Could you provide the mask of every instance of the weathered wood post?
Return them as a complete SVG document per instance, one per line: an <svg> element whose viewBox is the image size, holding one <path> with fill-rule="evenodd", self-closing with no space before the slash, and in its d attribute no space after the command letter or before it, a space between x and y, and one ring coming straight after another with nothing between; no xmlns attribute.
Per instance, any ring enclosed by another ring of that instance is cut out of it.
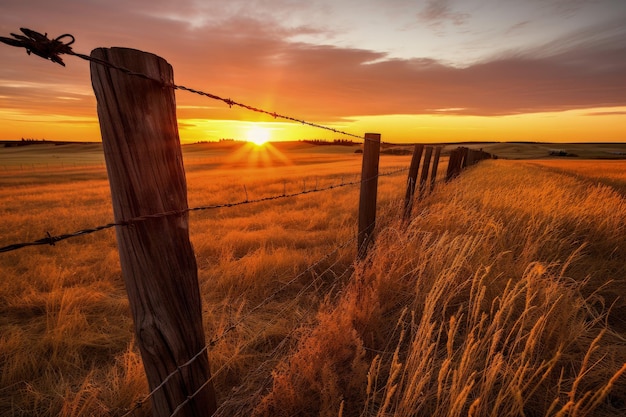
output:
<svg viewBox="0 0 626 417"><path fill-rule="evenodd" d="M460 174L462 170L465 166L467 159L467 153L468 149L463 147L459 147L451 152L448 167L446 180L448 181L456 177Z"/></svg>
<svg viewBox="0 0 626 417"><path fill-rule="evenodd" d="M407 182L404 205L404 212L403 219L408 220L411 214L413 203L419 167L424 147L424 144L415 144L411 162L410 164Z"/></svg>
<svg viewBox="0 0 626 417"><path fill-rule="evenodd" d="M439 146L435 148L431 172L430 185L430 191L431 193L434 189L436 182L437 173L438 167L441 151L442 150L441 146Z"/></svg>
<svg viewBox="0 0 626 417"><path fill-rule="evenodd" d="M373 233L375 228L378 175L379 165L380 143L381 135L377 133L366 133L365 136L362 164L361 182L359 208L358 239L358 246L357 259L363 259L367 254L367 250L373 239Z"/></svg>
<svg viewBox="0 0 626 417"><path fill-rule="evenodd" d="M433 148L430 145L426 150L424 157L424 162L422 167L422 171L420 181L420 186L419 191L420 199L424 194L425 190L430 166L430 162L432 155Z"/></svg>
<svg viewBox="0 0 626 417"><path fill-rule="evenodd" d="M205 343L195 256L189 239L187 189L177 125L174 90L158 82L127 74L92 62L91 67L92 83L96 98L106 164L110 183L115 221L122 222L135 217L173 211L178 213L133 223L127 227L117 226L116 232L122 272L134 321L135 334L151 391L161 385L169 375L173 376L151 396L153 416L170 416L174 409L190 398L178 416L211 416L217 408L212 383L205 384L211 378ZM163 59L155 55L127 48L99 48L92 51L91 56L168 83L173 84L173 68ZM194 361L182 367L196 355Z"/></svg>
<svg viewBox="0 0 626 417"><path fill-rule="evenodd" d="M454 178L455 168L459 155L458 149L454 149L450 151L450 152L447 169L446 177L446 181L449 181Z"/></svg>
<svg viewBox="0 0 626 417"><path fill-rule="evenodd" d="M467 168L468 164L468 157L469 149L465 147L460 147L461 154L461 158L459 170L459 174L463 169Z"/></svg>
<svg viewBox="0 0 626 417"><path fill-rule="evenodd" d="M466 166L467 167L471 166L477 163L479 160L477 151L473 149L468 149L467 153Z"/></svg>

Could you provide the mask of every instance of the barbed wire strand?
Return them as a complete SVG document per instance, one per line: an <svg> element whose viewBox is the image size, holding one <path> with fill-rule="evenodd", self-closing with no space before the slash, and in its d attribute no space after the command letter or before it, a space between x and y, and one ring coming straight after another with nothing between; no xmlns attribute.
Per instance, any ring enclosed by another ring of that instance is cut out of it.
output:
<svg viewBox="0 0 626 417"><path fill-rule="evenodd" d="M267 366L268 362L276 355L280 349L299 327L301 327L303 321L309 317L314 306L313 305L306 309L304 313L294 324L291 329L272 351L265 356L268 358L252 371L248 372L248 376L252 373L259 374L262 368ZM331 272L334 276L333 280L335 283L341 280L346 274L352 270L352 266L345 268L341 274L337 275L332 271L333 267L340 261L336 260L333 264L320 273L318 277L314 279L314 283L323 277L326 273ZM231 390L229 397L222 402L213 415L214 416L218 416L222 410L224 410L228 401L234 397L237 393L235 390ZM264 386L265 388L271 380L271 374L265 377L264 381L256 391L258 393L264 390ZM294 302L292 301L279 311L276 316L280 316L286 311L291 309ZM350 244L356 241L356 238L354 238L346 244ZM303 291L301 291L294 299L300 296ZM308 290L311 285L304 289ZM240 415L238 414L227 414L230 415Z"/></svg>
<svg viewBox="0 0 626 417"><path fill-rule="evenodd" d="M65 65L58 55L63 54L72 55L96 64L120 71L126 74L159 83L165 87L181 90L223 102L232 108L234 106L271 116L275 119L281 119L331 131L335 133L364 140L368 138L298 118L266 110L200 90L163 81L113 64L107 61L72 51L70 46L74 41L74 37L68 34L62 35L50 41L47 36L27 29L21 29L28 37L12 34L17 40L2 38L3 42L13 46L21 46L26 48L28 53L32 52L46 59ZM241 202L197 207L141 216L125 221L115 222L67 234L51 236L49 232L47 237L35 241L10 245L0 248L0 252L7 252L34 245L54 245L59 241L108 229L117 226L128 226L138 222L175 215L180 215L195 211L229 207L293 197L309 193L325 191L362 182L362 180L338 185L332 185L323 189L303 190L302 192L266 197L254 200L247 199ZM195 355L169 375L130 411L125 416L131 414L160 389L177 373L183 368L188 366L233 330L243 323L246 319L303 276L311 271L322 262L349 244L355 241L357 237L353 238L328 253L271 294L245 314L236 322L224 330L220 336L212 340ZM233 358L224 365L183 402L176 407L170 417L174 416L213 380L218 373L234 359ZM301 290L289 305L293 304L305 292L326 274L338 262L338 260ZM72 38L66 45L59 40L66 37ZM381 176L390 175L407 169L402 169L390 173L377 175ZM275 318L287 310L286 305ZM347 269L339 276L342 277L349 270Z"/></svg>
<svg viewBox="0 0 626 417"><path fill-rule="evenodd" d="M342 135L357 138L361 140L369 140L363 135L358 135L323 125L307 121L303 119L269 111L197 89L171 83L167 83L162 80L113 64L108 61L73 51L71 45L75 42L75 38L69 34L65 34L53 39L48 39L46 34L41 34L30 29L20 28L26 36L11 34L15 39L0 37L0 41L13 46L25 48L29 54L33 52L34 54L65 66L59 55L66 54L109 68L117 70L127 75L133 76L156 82L165 87L181 90L223 102L232 108L234 106L271 116L275 119L287 120L309 126L330 131ZM66 43L61 42L62 38L72 38Z"/></svg>
<svg viewBox="0 0 626 417"><path fill-rule="evenodd" d="M153 81L158 83L165 87L185 91L225 103L231 108L235 106L251 111L268 115L276 119L280 119L334 132L341 135L352 137L363 140L366 140L365 136L361 136L338 129L307 121L301 118L294 117L275 112L272 112L237 101L200 90L182 85L166 83L161 80L118 66L106 61L83 54L77 53L72 51L68 54L76 56L82 59L120 71L128 75L134 76Z"/></svg>
<svg viewBox="0 0 626 417"><path fill-rule="evenodd" d="M349 245L357 241L358 236L354 236L323 256L285 284L271 294L249 311L234 325L230 326L219 336L208 343L194 356L182 365L179 366L156 387L141 400L137 404L137 405L121 417L126 417L139 408L146 402L174 376L201 356L217 343L223 339L228 333L236 328L241 324L256 311L265 305L292 284L296 282L305 275L313 271L313 269L332 256ZM286 311L290 309L306 291L317 282L339 262L339 260L337 260L323 271L298 292L295 297L274 316L264 328L264 330L274 323L277 318ZM174 409L170 417L176 415L179 411L211 382L225 367L231 363L234 358L232 358L224 364L191 395ZM340 280L351 268L346 268L340 275L335 277L334 281ZM249 341L244 347L251 343Z"/></svg>
<svg viewBox="0 0 626 417"><path fill-rule="evenodd" d="M11 244L0 248L0 253L14 251L26 247L33 246L48 245L55 246L56 242L76 237L90 234L118 226L129 226L134 224L152 219L156 219L171 216L177 216L192 212L223 208L228 208L257 203L272 201L287 198L291 198L302 195L332 190L338 188L359 184L365 180L358 180L350 182L335 185L335 184L322 188L305 190L293 193L276 195L249 200L249 199L233 203L227 203L201 206L179 210L175 210L159 213L140 216L123 221L113 222L103 225L84 229L74 232L53 236L49 234L45 237L34 241ZM382 174L378 174L378 177L390 176L402 171L409 170L404 168Z"/></svg>
<svg viewBox="0 0 626 417"><path fill-rule="evenodd" d="M209 348L214 346L255 312L272 300L279 294L323 262L357 240L357 237L352 237L320 258L275 291L250 310L239 320L235 324L230 326L219 336L213 339L208 343L196 354L186 362L178 367L171 373L157 386L153 389L129 411L121 417L127 417L146 402L172 378L184 368L190 365L201 356L205 354ZM334 264L308 283L304 288L300 290L293 300L273 317L265 327L266 330L279 315L285 312L306 290L323 277L324 273L334 266L338 262L337 260ZM213 373L211 377L199 388L174 410L170 417L174 416L177 412L212 381L233 359L229 360L223 366Z"/></svg>
<svg viewBox="0 0 626 417"><path fill-rule="evenodd" d="M315 284L322 279L327 272L340 261L338 260L312 280L303 288L298 293L295 297L275 315L265 327L264 330L265 330L275 323L278 318L282 316L285 312L290 311L303 294L304 294ZM173 417L198 394L218 375L236 358L234 356L221 367L191 395L174 409L169 417ZM341 246L332 252L335 253L340 249L345 247L354 242L357 238L352 238ZM304 314L295 327L308 316ZM255 340L251 340L243 346L246 347ZM308 272L313 268L308 268ZM320 264L322 260L316 264Z"/></svg>
<svg viewBox="0 0 626 417"><path fill-rule="evenodd" d="M147 401L172 378L184 368L190 365L198 358L206 353L210 347L213 347L244 322L255 312L259 310L286 289L323 262L335 254L349 245L357 241L358 235L353 237L333 249L308 267L289 281L277 289L254 307L248 311L238 320L227 328L218 336L205 345L201 350L186 362L178 367L171 373L157 386L124 415L121 417L126 417L142 406ZM299 298L303 294L337 264L337 260L299 291L292 301L274 316L270 323L290 308ZM206 381L192 394L174 409L170 417L174 416L190 401L199 393L228 365L232 362L233 358L230 359ZM380 176L389 176L399 172L406 171L406 168L404 168L377 175ZM350 268L347 268L342 274L335 278L335 282L345 275ZM363 181L354 181L356 182L341 184L344 185L354 185ZM311 190L304 193L318 191L316 190ZM325 189L326 190L331 189L332 186ZM268 324L265 328L269 328Z"/></svg>

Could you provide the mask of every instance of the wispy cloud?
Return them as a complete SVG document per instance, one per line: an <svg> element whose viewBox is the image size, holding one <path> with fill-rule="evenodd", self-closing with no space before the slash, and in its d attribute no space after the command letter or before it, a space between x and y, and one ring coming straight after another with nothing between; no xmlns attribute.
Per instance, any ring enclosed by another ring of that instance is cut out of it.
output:
<svg viewBox="0 0 626 417"><path fill-rule="evenodd" d="M626 116L626 111L601 111L597 112L590 112L584 114L587 116L618 116L622 115Z"/></svg>
<svg viewBox="0 0 626 417"><path fill-rule="evenodd" d="M86 52L97 46L125 46L157 53L173 64L176 82L270 110L326 121L361 115L399 114L444 114L501 115L626 105L626 33L618 24L590 27L541 46L498 55L466 67L453 67L434 59L391 59L383 52L353 47L341 47L325 44L318 45L289 41L299 35L314 33L317 29L312 25L295 23L287 25L279 20L295 2L273 0L277 3L256 2L249 7L266 10L260 15L243 10L241 1L217 3L214 17L203 14L206 7L199 2L177 2L175 12L171 2L99 3L62 3L45 14L31 14L38 4L8 0L4 17L0 21L0 36L19 29L18 16L28 16L34 30L48 31L52 37L68 32L76 36L75 51ZM95 115L95 101L91 95L88 65L68 56L66 69L0 45L0 106L7 109L23 109L34 114L39 112ZM219 103L210 103L204 98L181 92L177 96L180 117L189 118L238 119L250 118ZM432 25L464 25L471 17L446 0L430 0L419 13L419 18ZM275 17L265 6L271 4L285 9ZM511 26L511 30L523 29L526 20ZM31 86L23 84L33 80L43 85Z"/></svg>
<svg viewBox="0 0 626 417"><path fill-rule="evenodd" d="M432 26L438 27L449 22L457 26L463 25L468 20L470 16L469 14L452 10L449 0L428 0L425 6L418 14L418 18L422 21Z"/></svg>
<svg viewBox="0 0 626 417"><path fill-rule="evenodd" d="M361 115L430 113L435 109L451 109L447 113L486 115L498 115L597 107L626 105L626 34L607 36L589 45L562 40L570 49L548 52L538 49L524 53L496 58L463 68L453 68L431 59L387 60L384 54L367 50L289 43L272 36L258 26L254 36L255 46L221 38L220 47L212 51L212 60L199 66L208 70L214 85L232 86L235 79L240 80L237 89L246 99L270 103L280 109L298 109L306 114L313 114L317 117ZM240 65L230 66L235 61Z"/></svg>
<svg viewBox="0 0 626 417"><path fill-rule="evenodd" d="M522 30L529 26L531 22L528 20L524 20L513 25L505 31L505 35L513 34Z"/></svg>

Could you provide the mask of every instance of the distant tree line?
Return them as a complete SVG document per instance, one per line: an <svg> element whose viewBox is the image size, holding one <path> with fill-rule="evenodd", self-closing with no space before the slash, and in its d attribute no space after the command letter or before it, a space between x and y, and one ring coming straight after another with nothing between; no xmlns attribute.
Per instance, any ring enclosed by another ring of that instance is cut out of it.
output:
<svg viewBox="0 0 626 417"><path fill-rule="evenodd" d="M22 137L20 141L3 141L4 145L4 147L14 147L25 146L35 144L51 143L49 141L45 139L41 139L27 138Z"/></svg>
<svg viewBox="0 0 626 417"><path fill-rule="evenodd" d="M222 143L241 142L243 141L235 139L229 138L221 138L216 142ZM217 141L212 140L199 140L192 143L197 144L217 143L215 142Z"/></svg>
<svg viewBox="0 0 626 417"><path fill-rule="evenodd" d="M44 138L45 139L26 138L22 137L21 140L21 142L45 142L48 141Z"/></svg>
<svg viewBox="0 0 626 417"><path fill-rule="evenodd" d="M345 139L335 139L331 141L322 139L308 139L304 140L300 141L303 142L314 145L331 145L348 146L357 145L357 143L351 140Z"/></svg>

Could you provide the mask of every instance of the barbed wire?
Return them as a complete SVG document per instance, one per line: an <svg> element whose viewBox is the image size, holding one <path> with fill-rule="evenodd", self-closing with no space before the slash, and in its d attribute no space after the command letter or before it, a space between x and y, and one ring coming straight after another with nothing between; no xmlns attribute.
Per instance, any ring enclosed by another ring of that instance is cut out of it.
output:
<svg viewBox="0 0 626 417"><path fill-rule="evenodd" d="M282 119L321 129L327 130L342 135L357 138L363 140L369 140L363 134L362 136L319 124L307 121L301 118L294 117L266 110L196 89L171 83L167 83L162 80L116 65L104 60L73 51L70 45L75 42L75 38L69 34L65 34L53 39L48 39L47 34L42 34L26 28L19 28L26 36L10 33L15 39L0 37L0 41L12 46L25 48L28 54L33 53L43 58L59 64L65 66L59 55L64 54L74 56L93 63L117 70L125 74L156 82L165 87L181 90L223 102L232 108L234 106L271 116L275 119ZM64 43L60 40L66 38L71 38L70 42Z"/></svg>
<svg viewBox="0 0 626 417"><path fill-rule="evenodd" d="M338 275L334 274L333 270L339 261L339 259L337 259L306 286L298 292L295 297L282 308L275 316L270 323L272 325L275 319L287 311L292 311L297 299L301 296L328 273L330 272L334 275L333 282L336 283L342 279L349 272L353 269L352 264L346 268ZM297 319L291 329L267 356L269 359L277 354L282 345L287 341L309 315L313 309L312 305L304 310L306 314L301 314L301 318ZM235 395L235 391L231 391L231 395L226 399L222 403L215 412L213 416L219 415L220 411L224 409L227 402ZM267 359L258 366L255 370L247 373L259 373L262 368L271 360ZM264 384L256 390L260 393L271 379L271 377L267 377ZM355 236L350 241L344 242L343 246L347 246L358 240ZM238 413L230 413L226 415L241 415Z"/></svg>
<svg viewBox="0 0 626 417"><path fill-rule="evenodd" d="M357 181L347 182L335 185L335 184L322 188L316 188L288 194L284 193L283 194L264 197L256 199L246 199L238 202L207 205L190 208L140 216L135 217L130 219L84 229L69 233L53 236L48 231L46 237L34 241L11 244L0 248L0 253L9 252L28 247L46 245L54 246L57 242L76 237L87 235L118 226L129 226L152 219L162 218L172 216L179 216L191 212L234 207L250 204L266 202L308 194L327 191L348 186L359 184L366 180L359 180ZM403 168L397 170L377 175L378 177L390 176L409 169Z"/></svg>
<svg viewBox="0 0 626 417"><path fill-rule="evenodd" d="M219 341L223 340L225 336L239 326L253 314L272 300L279 294L307 274L312 272L315 268L328 259L357 240L356 236L337 246L331 251L327 253L309 266L289 281L277 289L245 314L235 323L224 330L221 335L213 339L205 345L202 349L186 362L178 367L171 373L157 386L149 392L146 396L136 403L134 407L127 411L122 417L127 417L136 410L142 407L156 392L164 387L170 379L187 367L204 354L206 354L209 348L215 346ZM274 316L268 323L265 328L272 324L275 319L288 310L302 295L325 275L339 261L335 261L332 265L327 268L298 292L295 297ZM199 393L221 373L221 372L234 359L232 358L210 376L195 392L190 395L173 410L169 417L174 416ZM336 278L335 281L343 277L349 268Z"/></svg>
<svg viewBox="0 0 626 417"><path fill-rule="evenodd" d="M279 311L265 328L266 329L275 322L276 319L293 307L303 294L304 294L319 281L323 278L326 273L332 269L338 262L338 260L308 283L305 287L300 290L292 300ZM173 417L212 381L222 370L226 368L234 358L233 358L225 364L217 371L191 395L187 397L184 401L175 408L170 416ZM312 271L315 267L342 249L355 242L357 238L353 237L316 262L315 264L309 267L290 282L296 282L297 279ZM276 292L260 304L264 305L278 293ZM301 320L298 320L296 326L307 316L303 315ZM343 276L350 269L348 268L339 276ZM248 345L254 341L249 341L245 346ZM339 278L334 279L338 280Z"/></svg>
<svg viewBox="0 0 626 417"><path fill-rule="evenodd" d="M276 119L280 119L334 132L334 133L364 140L374 140L369 138L283 114L272 112L230 99L196 89L163 81L113 64L107 61L73 51L71 46L76 39L68 33L53 39L32 30L21 28L25 36L13 34L14 39L0 37L1 42L18 47L24 47L29 55L31 53L65 66L60 54L72 55L87 61L113 69L129 75L156 82L165 87L185 91L225 103L230 107L238 107L251 111L268 115ZM50 245L54 246L56 242L101 231L118 226L128 226L152 219L183 215L195 211L233 207L248 204L264 202L293 197L358 184L374 178L369 178L356 181L307 190L295 193L278 195L249 200L246 195L246 200L238 202L202 206L140 216L128 220L120 221L61 235L53 236L48 232L46 237L31 242L17 243L0 248L0 252L7 252L30 246L43 245ZM345 247L357 240L357 235L332 250L289 281L278 288L267 297L244 314L235 322L223 330L221 334L210 341L196 354L186 362L179 366L145 397L123 416L128 416L140 407L184 368L190 365L243 323L247 319L298 280ZM174 416L211 382L233 359L233 357L174 409L170 417ZM337 261L308 283L289 304L293 304L331 269ZM383 174L379 174L375 177L389 176L409 169L403 168ZM288 310L286 305L273 319L274 320ZM350 268L347 268L339 277L344 276ZM67 43L61 40L68 38Z"/></svg>
<svg viewBox="0 0 626 417"><path fill-rule="evenodd" d="M357 234L333 249L320 258L290 280L275 290L268 296L244 314L235 322L224 329L220 335L210 340L202 349L186 362L178 367L171 373L157 386L153 389L132 408L125 413L122 417L127 417L135 411L143 406L156 392L164 387L168 381L204 354L208 352L209 348L213 347L248 319L254 313L266 305L280 294L307 274L312 272L319 265L330 258L341 250L356 242L359 236ZM288 305L283 307L270 321L270 324L279 316L286 311L312 286L321 279L329 271L336 265L338 261L336 261L323 271L298 292ZM228 366L233 359L232 358L219 369L210 376L195 392L190 395L174 409L170 417L174 417L186 405L208 385L227 366ZM377 177L389 176L403 171L407 171L408 167L381 174ZM340 275L335 277L334 281L338 281L348 272L350 268L346 268ZM355 181L344 185L352 185L361 183L363 181ZM331 189L328 186L325 190ZM316 191L311 189L309 192Z"/></svg>
<svg viewBox="0 0 626 417"><path fill-rule="evenodd" d="M174 376L208 351L209 347L213 347L218 342L224 338L226 334L238 327L241 324L253 313L265 305L279 294L306 274L311 272L320 264L344 248L357 241L358 236L355 236L341 244L309 266L303 271L279 288L250 310L236 323L225 330L222 334L205 345L197 354L184 364L178 367L170 374L165 378L163 382L156 387L136 404L133 408L127 411L122 417L127 417L145 403ZM265 328L269 327L281 314L290 309L305 292L325 276L338 262L337 260L319 274L297 293L295 297L273 317ZM169 417L173 417L210 383L231 363L234 358L232 358L216 371L193 393L190 395L173 410ZM334 281L340 280L350 270L350 266L339 275L334 277ZM297 321L296 326L300 323L303 319ZM244 347L252 343L248 342Z"/></svg>

